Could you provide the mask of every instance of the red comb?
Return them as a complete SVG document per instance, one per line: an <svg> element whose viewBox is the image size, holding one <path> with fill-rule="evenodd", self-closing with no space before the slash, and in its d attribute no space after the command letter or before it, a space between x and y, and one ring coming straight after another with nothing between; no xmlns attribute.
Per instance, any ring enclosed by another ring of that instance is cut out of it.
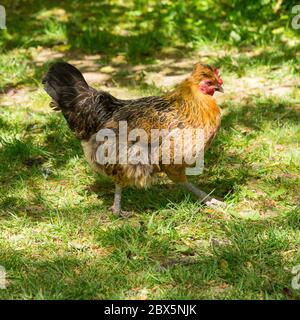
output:
<svg viewBox="0 0 300 320"><path fill-rule="evenodd" d="M223 79L222 81L221 76L219 70L216 68L215 67L214 72L216 77L219 84L220 85L224 84L223 83Z"/></svg>

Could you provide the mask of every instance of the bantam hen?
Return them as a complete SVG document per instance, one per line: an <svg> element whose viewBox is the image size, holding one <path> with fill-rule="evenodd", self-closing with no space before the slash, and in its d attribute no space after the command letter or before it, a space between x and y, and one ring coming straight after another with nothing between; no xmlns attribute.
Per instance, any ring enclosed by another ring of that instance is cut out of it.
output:
<svg viewBox="0 0 300 320"><path fill-rule="evenodd" d="M215 137L220 126L221 117L220 110L212 96L217 91L223 92L222 86L223 82L217 69L200 63L196 65L191 75L174 88L175 89L161 96L152 96L131 100L119 100L107 92L90 88L80 71L68 63L59 62L53 65L43 79L44 88L52 99L50 106L55 110L62 112L70 128L81 142L86 159L94 171L110 176L115 183L116 188L112 210L116 215L123 215L121 208L121 198L122 188L129 185L140 187L145 187L150 185L159 172L164 172L174 182L179 184L187 189L197 197L199 201L210 207L215 208L224 205L221 201L214 199L187 181L186 169L192 165L184 161L180 163L173 160L176 156L174 140L170 141L170 161L165 163L160 152L155 163L139 161L131 162L120 160L121 144L117 145L116 141L109 143L108 147L116 146L114 162L100 162L97 155L98 148L108 142L108 137L102 140L96 135L102 130L115 133L115 137L119 142L123 137L119 130L121 122L126 124L128 130L141 129L149 135L152 129L165 130L169 131L173 130L194 129L201 129L203 133L203 152L208 148ZM144 143L144 148L149 150L151 141ZM197 143L192 138L189 143L191 148Z"/></svg>

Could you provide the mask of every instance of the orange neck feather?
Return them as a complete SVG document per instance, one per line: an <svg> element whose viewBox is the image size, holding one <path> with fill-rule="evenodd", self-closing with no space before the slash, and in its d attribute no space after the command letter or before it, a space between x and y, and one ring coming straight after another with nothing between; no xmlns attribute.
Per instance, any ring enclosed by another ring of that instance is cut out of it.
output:
<svg viewBox="0 0 300 320"><path fill-rule="evenodd" d="M220 115L220 110L216 103L214 98L208 95L201 93L196 85L191 83L191 82L188 78L182 82L171 92L166 94L165 97L173 102L179 114L185 117L191 125L203 124L203 121L217 117Z"/></svg>

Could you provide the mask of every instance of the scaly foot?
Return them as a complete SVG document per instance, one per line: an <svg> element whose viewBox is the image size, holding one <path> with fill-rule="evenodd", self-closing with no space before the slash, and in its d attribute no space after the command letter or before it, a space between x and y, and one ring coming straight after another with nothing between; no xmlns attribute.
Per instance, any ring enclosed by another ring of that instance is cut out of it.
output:
<svg viewBox="0 0 300 320"><path fill-rule="evenodd" d="M118 217L127 218L131 216L132 216L132 212L128 211L120 210L122 209L116 209L113 205L111 208L110 206L110 211L111 209L112 213Z"/></svg>
<svg viewBox="0 0 300 320"><path fill-rule="evenodd" d="M210 208L215 210L225 208L226 206L226 204L225 203L214 198L209 198L209 199L202 201L207 206Z"/></svg>

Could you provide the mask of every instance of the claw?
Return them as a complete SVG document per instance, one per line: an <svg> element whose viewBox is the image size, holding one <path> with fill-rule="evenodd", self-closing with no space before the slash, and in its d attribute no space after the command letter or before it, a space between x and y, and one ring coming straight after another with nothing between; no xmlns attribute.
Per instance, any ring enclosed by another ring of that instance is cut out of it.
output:
<svg viewBox="0 0 300 320"><path fill-rule="evenodd" d="M211 199L205 202L205 203L208 207L212 209L216 209L225 208L226 206L226 204L225 203L214 198L211 198Z"/></svg>
<svg viewBox="0 0 300 320"><path fill-rule="evenodd" d="M119 210L117 209L113 206L111 206L110 209L114 215L118 217L127 218L133 215L132 214L130 211Z"/></svg>

